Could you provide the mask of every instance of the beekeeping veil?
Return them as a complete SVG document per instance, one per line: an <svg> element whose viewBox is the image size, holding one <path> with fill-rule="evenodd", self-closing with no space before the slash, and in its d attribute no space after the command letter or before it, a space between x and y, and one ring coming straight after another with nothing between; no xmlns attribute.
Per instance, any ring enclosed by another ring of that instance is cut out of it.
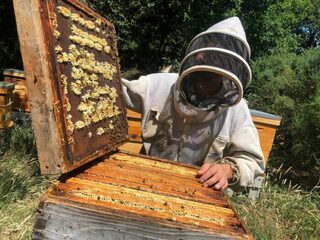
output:
<svg viewBox="0 0 320 240"><path fill-rule="evenodd" d="M243 96L244 89L251 83L251 70L247 62L250 57L250 48L247 42L245 33L242 25L238 17L232 17L214 25L207 30L201 33L192 39L187 48L185 57L182 61L180 66L179 77L175 86L175 101L176 108L185 115L198 115L200 110L200 114L204 115L201 111L204 112L214 111L220 108L229 107L237 104ZM197 84L200 78L210 81L219 81L219 88L212 96L199 96L197 89Z"/></svg>

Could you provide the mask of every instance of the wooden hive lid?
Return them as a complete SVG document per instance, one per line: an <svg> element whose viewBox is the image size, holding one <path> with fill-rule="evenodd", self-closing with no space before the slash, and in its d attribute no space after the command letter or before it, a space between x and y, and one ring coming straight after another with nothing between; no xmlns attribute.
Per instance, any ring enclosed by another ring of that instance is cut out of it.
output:
<svg viewBox="0 0 320 240"><path fill-rule="evenodd" d="M3 71L3 75L6 76L16 77L21 78L25 78L25 76L24 71L16 69L8 68L9 69L4 69Z"/></svg>
<svg viewBox="0 0 320 240"><path fill-rule="evenodd" d="M119 62L114 25L87 7L75 0L14 0L14 6L18 32L28 91L30 96L32 122L36 140L41 171L44 174L52 174L68 172L105 154L114 150L127 140L127 128L126 111L122 95L122 89Z"/></svg>
<svg viewBox="0 0 320 240"><path fill-rule="evenodd" d="M250 109L250 113L254 122L272 126L272 127L276 127L280 126L280 125L282 118L279 116L275 115L260 111L252 109Z"/></svg>

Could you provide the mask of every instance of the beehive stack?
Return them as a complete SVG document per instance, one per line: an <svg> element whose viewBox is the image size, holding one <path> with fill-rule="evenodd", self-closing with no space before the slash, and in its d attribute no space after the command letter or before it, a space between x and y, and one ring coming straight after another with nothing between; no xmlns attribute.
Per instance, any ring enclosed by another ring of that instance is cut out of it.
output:
<svg viewBox="0 0 320 240"><path fill-rule="evenodd" d="M25 75L23 71L15 69L4 69L3 73L4 81L10 83L14 83L13 97L12 100L12 109L13 111L24 112L30 112L30 106L27 88L26 85Z"/></svg>
<svg viewBox="0 0 320 240"><path fill-rule="evenodd" d="M257 129L259 134L260 142L263 152L264 156L265 164L266 166L272 147L276 133L277 128L280 126L281 121L281 117L263 112L255 110L250 110L251 115L254 123Z"/></svg>
<svg viewBox="0 0 320 240"><path fill-rule="evenodd" d="M223 193L202 187L195 177L197 169L193 167L118 151L119 147L128 139L128 126L123 96L114 28L112 24L75 0L14 0L14 6L29 95L32 103L31 114L41 169L41 173L64 173L59 180L43 197L39 206L33 238L38 239L203 239L213 238L226 239L250 239L251 235L241 222Z"/></svg>
<svg viewBox="0 0 320 240"><path fill-rule="evenodd" d="M13 96L14 84L12 83L0 82L0 129L6 128L11 126L13 125L12 116L12 100Z"/></svg>

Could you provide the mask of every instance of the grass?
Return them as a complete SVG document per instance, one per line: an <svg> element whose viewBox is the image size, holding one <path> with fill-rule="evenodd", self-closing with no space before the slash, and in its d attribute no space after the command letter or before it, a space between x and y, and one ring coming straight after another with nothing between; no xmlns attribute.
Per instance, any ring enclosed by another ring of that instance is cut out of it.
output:
<svg viewBox="0 0 320 240"><path fill-rule="evenodd" d="M55 176L48 178L40 175L36 152L32 132L30 126L24 127L16 125L15 127L2 133L0 138L0 225L1 239L5 240L10 239L31 239L32 230L35 218L35 214L38 203L41 196L56 178ZM282 179L272 177L267 181L258 199L254 201L249 199L244 195L235 195L231 199L235 208L256 239L319 239L320 233L320 200L318 188L314 188L313 191L307 191L301 190L296 186L293 187Z"/></svg>
<svg viewBox="0 0 320 240"><path fill-rule="evenodd" d="M51 184L56 177L45 177L40 175L33 135L30 126L22 127L17 125L11 129L2 132L0 138L0 211L0 225L1 239L31 239L32 228L34 222L35 212L41 195Z"/></svg>
<svg viewBox="0 0 320 240"><path fill-rule="evenodd" d="M320 213L319 209L320 205L320 197L318 193L312 192L307 192L299 190L292 190L285 186L271 185L264 187L259 198L255 201L249 199L243 195L238 195L231 198L237 211L248 227L253 235L255 239L309 239L319 239L320 231Z"/></svg>

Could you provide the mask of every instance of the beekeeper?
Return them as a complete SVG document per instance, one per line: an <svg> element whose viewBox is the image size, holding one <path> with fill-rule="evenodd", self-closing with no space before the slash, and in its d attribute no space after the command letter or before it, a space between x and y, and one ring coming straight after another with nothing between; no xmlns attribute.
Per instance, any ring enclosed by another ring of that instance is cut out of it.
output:
<svg viewBox="0 0 320 240"><path fill-rule="evenodd" d="M140 77L138 80L130 81L123 79L124 96L127 103L127 107L142 114L142 134L145 153L149 155L194 165L201 166L198 172L199 181L206 187L213 187L218 190L230 187L234 190L238 190L251 184L256 176L264 172L264 162L257 131L252 121L246 101L242 98L244 91L250 83L252 76L248 61L250 57L250 48L247 42L243 27L238 17L232 17L216 24L193 38L186 50L186 55L181 63L179 73L158 73Z"/></svg>

